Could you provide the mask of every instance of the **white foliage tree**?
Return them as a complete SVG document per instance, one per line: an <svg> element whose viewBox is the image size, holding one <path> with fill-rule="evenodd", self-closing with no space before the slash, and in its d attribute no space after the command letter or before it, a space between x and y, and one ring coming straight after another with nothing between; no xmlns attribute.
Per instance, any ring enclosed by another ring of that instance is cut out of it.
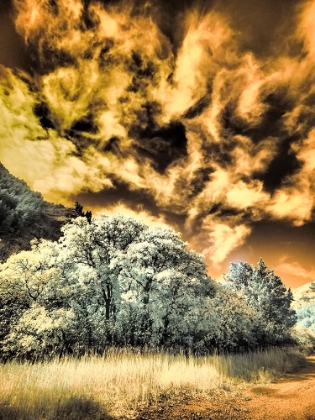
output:
<svg viewBox="0 0 315 420"><path fill-rule="evenodd" d="M90 224L85 217L79 217L63 228L63 236L56 242L44 240L32 242L32 250L19 253L0 266L0 348L2 357L41 358L46 355L81 354L90 350L102 352L107 345L130 346L162 346L168 349L186 348L201 353L212 351L235 351L252 349L263 344L262 339L268 344L279 342L286 336L288 328L296 321L290 307L292 297L277 276L261 261L257 268L245 263L233 264L226 278L228 287L216 286L207 273L202 256L187 249L187 244L181 240L179 234L166 227L150 227L138 220L118 215L109 217L104 216L94 217Z"/></svg>
<svg viewBox="0 0 315 420"><path fill-rule="evenodd" d="M63 237L57 242L44 241L34 242L32 251L22 253L10 258L0 269L0 295L4 310L2 320L7 316L11 320L3 337L3 348L7 353L30 354L40 348L44 351L50 348L47 343L52 342L56 352L83 351L90 348L103 349L107 344L126 345L140 345L193 346L200 337L200 332L206 329L200 316L205 299L210 299L214 294L213 281L206 275L206 267L201 256L187 249L187 244L180 240L179 235L167 228L152 228L135 219L117 215L112 217L98 216L89 224L85 218L78 218L63 228ZM7 302L17 300L21 306L9 315ZM41 325L36 327L36 318Z"/></svg>
<svg viewBox="0 0 315 420"><path fill-rule="evenodd" d="M208 318L208 322L212 325L204 339L204 346L207 348L214 348L219 351L228 351L232 352L239 351L247 351L255 348L258 344L255 336L257 312L246 302L245 297L234 291L218 286L215 297L207 302L206 309L204 315L204 319Z"/></svg>
<svg viewBox="0 0 315 420"><path fill-rule="evenodd" d="M256 267L249 264L241 262L231 264L229 273L224 275L226 282L226 287L237 292L243 296L250 307L254 308L256 315L255 319L256 325L256 335L259 345L264 346L279 344L290 337L289 330L296 322L296 316L295 311L291 309L291 304L293 300L293 296L291 290L286 288L279 277L275 275L274 271L268 268L261 258Z"/></svg>

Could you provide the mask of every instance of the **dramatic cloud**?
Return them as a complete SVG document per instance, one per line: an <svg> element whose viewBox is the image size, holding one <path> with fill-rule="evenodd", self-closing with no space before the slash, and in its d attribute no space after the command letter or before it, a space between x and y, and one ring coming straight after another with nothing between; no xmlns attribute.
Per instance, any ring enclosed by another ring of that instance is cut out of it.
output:
<svg viewBox="0 0 315 420"><path fill-rule="evenodd" d="M286 16L280 2L266 2L264 12L268 18L273 6L278 12L279 20L270 17L270 29L262 26L254 9L246 1L242 6L257 24L257 33L245 25L233 2L225 9L222 1L210 2L207 8L189 1L184 9L178 2L111 2L71 0L14 0L14 20L17 31L23 38L32 59L32 70L29 74L0 68L0 113L2 117L0 160L14 174L26 180L31 187L42 192L46 199L71 203L75 198L85 196L85 202L95 209L112 211L121 206L127 211L138 213L142 210L146 219L162 221L180 230L196 249L204 253L209 263L218 269L232 251L243 243L250 234L252 224L262 220L283 220L298 227L311 220L314 206L315 166L315 23L315 2L289 2ZM96 203L95 197L102 197L102 205ZM275 48L272 36L279 40ZM144 207L139 209L140 196Z"/></svg>

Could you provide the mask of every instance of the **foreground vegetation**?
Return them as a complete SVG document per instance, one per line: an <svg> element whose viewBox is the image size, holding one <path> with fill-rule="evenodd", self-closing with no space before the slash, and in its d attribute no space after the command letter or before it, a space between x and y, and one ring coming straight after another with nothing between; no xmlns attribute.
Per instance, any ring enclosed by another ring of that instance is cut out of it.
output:
<svg viewBox="0 0 315 420"><path fill-rule="evenodd" d="M21 420L103 419L131 417L139 408L159 404L163 398L163 405L177 398L201 396L208 398L216 392L232 391L241 386L246 386L246 382L269 383L286 372L294 370L303 363L303 356L295 350L288 350L275 348L256 353L232 355L218 355L199 357L180 355L176 356L162 352L144 354L140 352L128 350L110 350L103 356L82 357L81 359L67 358L33 364L27 363L19 363L15 361L0 365L0 419Z"/></svg>

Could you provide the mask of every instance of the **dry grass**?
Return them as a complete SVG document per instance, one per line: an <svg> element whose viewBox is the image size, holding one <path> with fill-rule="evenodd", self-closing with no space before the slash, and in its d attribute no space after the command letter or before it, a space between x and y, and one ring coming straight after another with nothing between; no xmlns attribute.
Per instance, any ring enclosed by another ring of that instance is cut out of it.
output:
<svg viewBox="0 0 315 420"><path fill-rule="evenodd" d="M183 355L175 356L163 353L147 354L113 350L108 352L104 357L86 357L79 360L73 359L56 360L48 363L24 364L13 362L0 366L0 420L63 420L113 419L110 415L127 416L139 407L157 403L161 395L179 395L184 392L190 396L199 394L231 389L247 380L262 383L273 381L276 377L288 371L292 371L297 365L301 364L302 356L291 351L272 349L264 352L240 355L195 357L187 358Z"/></svg>

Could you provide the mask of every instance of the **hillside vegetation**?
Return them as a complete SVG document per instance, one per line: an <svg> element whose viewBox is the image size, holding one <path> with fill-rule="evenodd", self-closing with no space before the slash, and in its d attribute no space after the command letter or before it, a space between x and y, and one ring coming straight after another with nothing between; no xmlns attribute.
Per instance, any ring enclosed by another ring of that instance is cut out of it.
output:
<svg viewBox="0 0 315 420"><path fill-rule="evenodd" d="M0 162L0 234L7 233L19 233L26 227L30 225L40 218L42 213L43 199L40 193L37 193L30 190L25 182L11 175Z"/></svg>
<svg viewBox="0 0 315 420"><path fill-rule="evenodd" d="M25 182L15 177L7 171L5 167L0 163L0 262L4 261L11 255L22 250L31 249L30 242L33 238L45 238L53 240L57 240L61 234L60 227L69 221L77 215L73 209L69 209L61 205L56 205L44 201L40 193L34 192L29 188Z"/></svg>
<svg viewBox="0 0 315 420"><path fill-rule="evenodd" d="M294 300L292 304L292 305L295 309L309 305L315 303L315 282L309 282L305 284L304 284L296 289L294 290L293 294Z"/></svg>

